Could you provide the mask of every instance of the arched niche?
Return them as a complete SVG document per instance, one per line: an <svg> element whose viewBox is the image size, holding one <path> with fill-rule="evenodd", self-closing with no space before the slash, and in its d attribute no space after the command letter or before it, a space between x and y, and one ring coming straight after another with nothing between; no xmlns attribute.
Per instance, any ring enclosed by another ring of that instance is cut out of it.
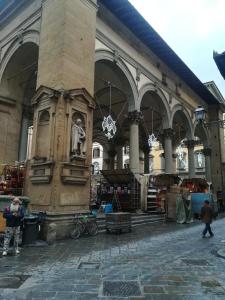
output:
<svg viewBox="0 0 225 300"><path fill-rule="evenodd" d="M39 113L39 116L37 130L36 150L36 156L39 158L43 158L47 159L49 155L50 147L50 142L49 138L45 138L50 136L50 116L49 111L45 110Z"/></svg>
<svg viewBox="0 0 225 300"><path fill-rule="evenodd" d="M1 106L6 107L0 111L0 125L1 129L0 146L0 156L4 163L13 163L17 160L22 161L26 159L28 132L29 127L33 125L33 111L31 105L31 99L35 93L36 87L38 56L38 48L37 44L28 39L27 41L26 38L22 44L17 41L13 42L12 45L5 54L1 63L0 70L0 92ZM10 137L10 143L1 143L9 137Z"/></svg>

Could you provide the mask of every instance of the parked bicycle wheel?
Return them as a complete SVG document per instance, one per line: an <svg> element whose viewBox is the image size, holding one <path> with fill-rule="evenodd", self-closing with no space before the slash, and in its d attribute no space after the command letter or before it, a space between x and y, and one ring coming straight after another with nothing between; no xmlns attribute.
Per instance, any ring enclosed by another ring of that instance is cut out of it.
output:
<svg viewBox="0 0 225 300"><path fill-rule="evenodd" d="M89 222L88 227L88 234L92 236L95 236L98 232L98 227L96 222Z"/></svg>
<svg viewBox="0 0 225 300"><path fill-rule="evenodd" d="M75 228L71 231L70 235L72 239L78 239L80 237L81 233L81 231L80 224L75 224Z"/></svg>

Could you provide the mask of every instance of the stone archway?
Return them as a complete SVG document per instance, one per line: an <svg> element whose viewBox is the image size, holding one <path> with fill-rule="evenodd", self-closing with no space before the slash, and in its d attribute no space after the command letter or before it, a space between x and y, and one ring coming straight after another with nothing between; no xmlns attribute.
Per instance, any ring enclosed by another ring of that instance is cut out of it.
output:
<svg viewBox="0 0 225 300"><path fill-rule="evenodd" d="M195 176L194 152L194 142L193 127L191 118L187 110L182 106L183 105L178 104L173 107L171 118L171 125L173 129L174 133L173 142L173 157L175 158L174 162L174 170L179 173L181 177L185 176L189 173L190 178Z"/></svg>
<svg viewBox="0 0 225 300"><path fill-rule="evenodd" d="M13 43L5 55L1 64L1 71L0 94L1 100L0 104L3 108L0 113L1 131L1 136L0 140L1 148L0 152L1 162L8 163L13 163L16 161L22 161L26 159L28 128L33 124L33 114L31 104L31 99L35 93L36 87L38 56L38 47L36 43L30 42L27 37L25 42L20 45L17 41Z"/></svg>
<svg viewBox="0 0 225 300"><path fill-rule="evenodd" d="M130 123L128 120L128 114L136 109L137 88L133 78L130 72L123 61L119 58L115 59L115 56L111 52L103 50L96 51L95 76L95 92L96 108L94 112L93 140L98 141L103 146L104 152L104 160L110 162L108 168L113 168L116 166L122 168L123 166L122 162L123 146L129 142L130 138ZM117 130L113 139L107 139L102 129L102 124L104 117L106 117L110 114L116 123ZM116 164L115 163L115 158L121 162Z"/></svg>
<svg viewBox="0 0 225 300"><path fill-rule="evenodd" d="M144 154L144 172L149 174L149 169L150 151L154 154L155 160L160 159L161 151L156 150L154 146L150 147L148 141L150 135L154 134L160 144L165 146L171 148L168 142L169 140L164 136L165 132L167 137L170 130L170 114L171 116L169 105L165 96L163 92L160 88L156 88L154 84L149 83L145 85L140 89L138 101L138 107L142 113L143 119L141 123L140 130L140 146ZM166 172L169 172L170 164L170 153L167 157L167 154L171 151L167 149L165 152L165 158ZM166 139L166 145L164 142Z"/></svg>

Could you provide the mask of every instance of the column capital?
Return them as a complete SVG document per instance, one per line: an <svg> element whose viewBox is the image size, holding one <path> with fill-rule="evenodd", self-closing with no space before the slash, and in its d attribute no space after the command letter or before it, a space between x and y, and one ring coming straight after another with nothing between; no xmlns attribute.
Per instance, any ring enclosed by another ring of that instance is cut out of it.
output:
<svg viewBox="0 0 225 300"><path fill-rule="evenodd" d="M141 112L136 110L135 111L129 112L128 115L128 119L132 122L139 123L143 118L143 116Z"/></svg>
<svg viewBox="0 0 225 300"><path fill-rule="evenodd" d="M191 148L195 148L193 147L196 145L196 141L194 140L188 140L184 141L185 146L189 149Z"/></svg>
<svg viewBox="0 0 225 300"><path fill-rule="evenodd" d="M174 137L175 133L173 129L171 128L167 128L163 130L163 136L164 138L168 138L172 139Z"/></svg>
<svg viewBox="0 0 225 300"><path fill-rule="evenodd" d="M205 156L211 156L212 152L211 148L204 148L202 151L202 152L204 155Z"/></svg>

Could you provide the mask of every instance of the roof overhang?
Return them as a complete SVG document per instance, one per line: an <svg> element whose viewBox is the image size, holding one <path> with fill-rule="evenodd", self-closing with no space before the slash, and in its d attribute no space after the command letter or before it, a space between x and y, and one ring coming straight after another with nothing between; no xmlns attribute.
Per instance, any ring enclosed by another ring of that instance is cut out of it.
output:
<svg viewBox="0 0 225 300"><path fill-rule="evenodd" d="M197 77L178 56L159 35L128 1L129 0L100 0L100 2L108 9L140 40L158 57L169 67L199 96L208 104L218 104L217 100L208 90L204 85Z"/></svg>
<svg viewBox="0 0 225 300"><path fill-rule="evenodd" d="M218 53L214 51L213 54L213 58L220 72L224 79L225 79L225 52L221 53L222 54L218 54Z"/></svg>

